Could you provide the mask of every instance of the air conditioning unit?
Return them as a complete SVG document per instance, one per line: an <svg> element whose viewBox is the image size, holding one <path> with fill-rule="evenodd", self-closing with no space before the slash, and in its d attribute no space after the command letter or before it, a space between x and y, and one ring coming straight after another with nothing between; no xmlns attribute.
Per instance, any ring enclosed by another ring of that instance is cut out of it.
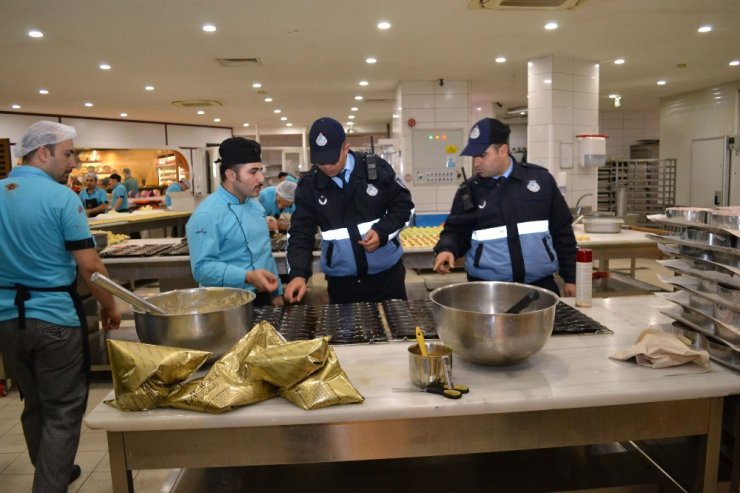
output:
<svg viewBox="0 0 740 493"><path fill-rule="evenodd" d="M579 6L587 0L469 0L468 9L499 10L560 10L573 9Z"/></svg>

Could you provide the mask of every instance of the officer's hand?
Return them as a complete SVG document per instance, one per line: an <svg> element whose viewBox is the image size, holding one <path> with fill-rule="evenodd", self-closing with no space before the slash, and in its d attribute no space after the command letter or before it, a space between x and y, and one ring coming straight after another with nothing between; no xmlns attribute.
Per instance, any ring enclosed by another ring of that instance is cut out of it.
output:
<svg viewBox="0 0 740 493"><path fill-rule="evenodd" d="M278 223L276 219L272 216L267 216L266 218L268 229L269 231L273 232L278 230Z"/></svg>
<svg viewBox="0 0 740 493"><path fill-rule="evenodd" d="M282 296L278 295L279 296L273 296L270 301L272 306L280 306L284 305L283 299Z"/></svg>
<svg viewBox="0 0 740 493"><path fill-rule="evenodd" d="M114 304L114 306L109 309L101 306L100 312L100 316L103 330L114 330L120 328L121 316Z"/></svg>
<svg viewBox="0 0 740 493"><path fill-rule="evenodd" d="M380 239L378 234L374 229L370 229L367 234L363 238L363 240L357 242L369 253L373 253L379 247L380 243Z"/></svg>
<svg viewBox="0 0 740 493"><path fill-rule="evenodd" d="M246 273L246 282L252 285L260 292L272 292L276 290L278 286L278 277L270 271L263 269L255 269Z"/></svg>
<svg viewBox="0 0 740 493"><path fill-rule="evenodd" d="M575 297L576 295L576 284L572 283L565 283L564 288L564 296L567 297Z"/></svg>
<svg viewBox="0 0 740 493"><path fill-rule="evenodd" d="M304 295L306 294L307 290L306 280L301 277L296 277L289 282L284 288L284 298L286 302L291 303L300 302Z"/></svg>
<svg viewBox="0 0 740 493"><path fill-rule="evenodd" d="M454 255L450 252L446 251L442 251L435 257L433 266L433 270L439 273L446 274L450 273L455 260Z"/></svg>

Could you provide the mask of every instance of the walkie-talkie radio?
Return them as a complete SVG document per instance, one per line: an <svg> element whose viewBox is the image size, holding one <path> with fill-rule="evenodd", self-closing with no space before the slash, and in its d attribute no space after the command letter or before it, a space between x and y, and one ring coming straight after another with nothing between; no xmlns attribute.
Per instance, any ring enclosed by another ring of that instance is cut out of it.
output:
<svg viewBox="0 0 740 493"><path fill-rule="evenodd" d="M460 188L461 188L461 197L463 209L466 212L468 212L475 209L475 206L471 190L467 178L464 167L461 167L463 177L464 181Z"/></svg>
<svg viewBox="0 0 740 493"><path fill-rule="evenodd" d="M376 156L374 150L374 145L373 138L371 135L370 140L370 153L366 155L366 159L367 177L369 181L373 181L378 179L376 164Z"/></svg>

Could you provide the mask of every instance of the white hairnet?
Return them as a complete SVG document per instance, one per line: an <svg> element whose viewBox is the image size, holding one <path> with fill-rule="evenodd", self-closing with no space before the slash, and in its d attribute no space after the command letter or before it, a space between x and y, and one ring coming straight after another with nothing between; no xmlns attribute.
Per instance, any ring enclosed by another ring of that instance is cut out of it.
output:
<svg viewBox="0 0 740 493"><path fill-rule="evenodd" d="M290 202L294 202L295 198L295 192L297 185L296 183L287 180L280 183L276 186L276 194L281 198L285 200Z"/></svg>
<svg viewBox="0 0 740 493"><path fill-rule="evenodd" d="M22 158L31 152L45 145L56 144L76 137L76 131L74 127L59 123L47 121L39 121L27 129L21 140L15 147L15 151L17 156Z"/></svg>

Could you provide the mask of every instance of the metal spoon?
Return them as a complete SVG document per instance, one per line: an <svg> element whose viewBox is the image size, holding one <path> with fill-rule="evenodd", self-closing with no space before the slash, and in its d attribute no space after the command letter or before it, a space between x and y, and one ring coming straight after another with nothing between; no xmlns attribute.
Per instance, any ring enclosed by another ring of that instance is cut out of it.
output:
<svg viewBox="0 0 740 493"><path fill-rule="evenodd" d="M539 298L540 294L537 290L530 290L525 296L512 306L506 311L503 313L512 314L516 314L528 307L531 303Z"/></svg>
<svg viewBox="0 0 740 493"><path fill-rule="evenodd" d="M168 315L165 311L121 286L102 274L95 272L91 276L91 282L114 295L120 298L146 313L153 313L159 315Z"/></svg>

